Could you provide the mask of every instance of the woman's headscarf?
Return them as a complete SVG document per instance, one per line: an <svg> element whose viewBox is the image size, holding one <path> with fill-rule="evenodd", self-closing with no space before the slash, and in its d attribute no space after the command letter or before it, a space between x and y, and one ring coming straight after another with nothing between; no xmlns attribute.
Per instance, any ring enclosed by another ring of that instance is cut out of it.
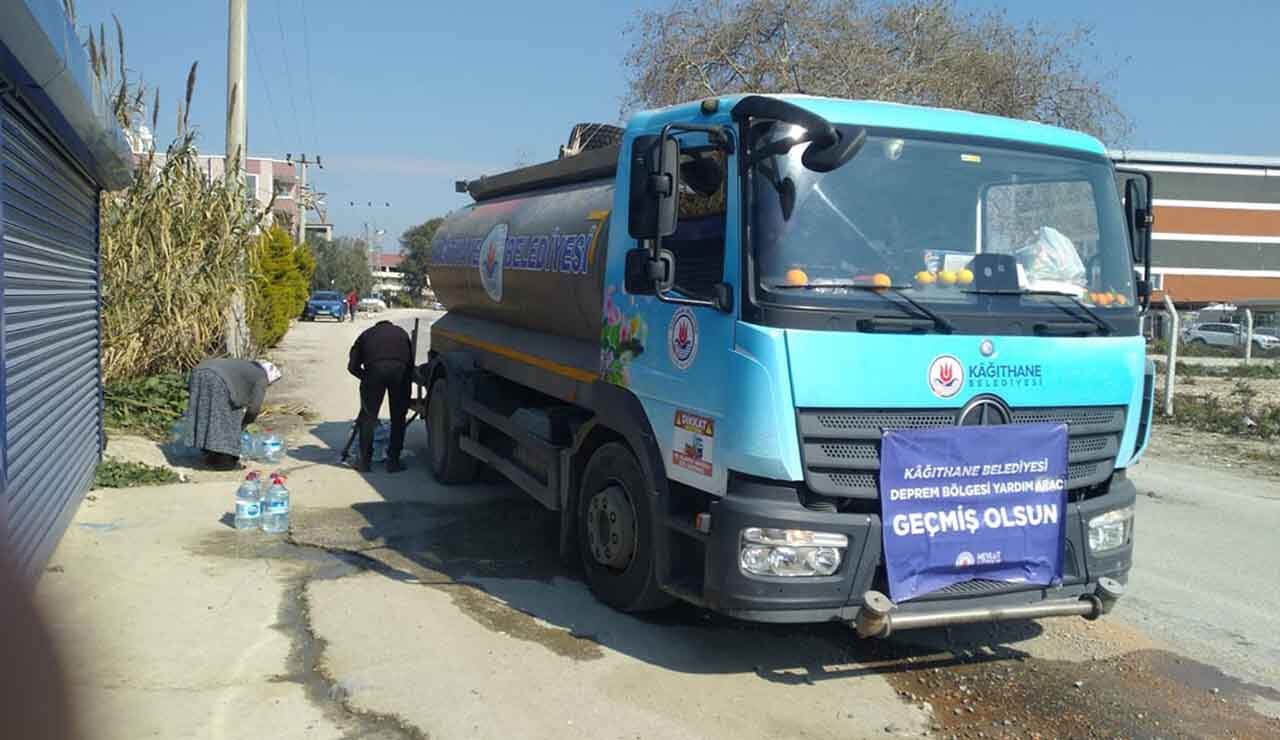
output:
<svg viewBox="0 0 1280 740"><path fill-rule="evenodd" d="M264 360L256 360L255 363L267 374L268 384L272 384L277 381L282 377L281 371L271 362Z"/></svg>

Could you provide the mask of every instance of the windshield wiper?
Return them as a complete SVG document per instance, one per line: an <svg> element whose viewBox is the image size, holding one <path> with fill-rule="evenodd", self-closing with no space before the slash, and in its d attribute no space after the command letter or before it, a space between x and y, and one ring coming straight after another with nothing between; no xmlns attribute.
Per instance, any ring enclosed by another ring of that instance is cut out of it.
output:
<svg viewBox="0 0 1280 740"><path fill-rule="evenodd" d="M880 295L891 302L895 301L890 295L895 296L916 312L917 317L923 317L930 321L940 333L952 333L954 328L950 321L901 292L902 288L896 287L877 286L863 283L805 283L803 284L788 284L772 286L776 289L818 289L831 288L867 291ZM907 309L903 312L911 314Z"/></svg>
<svg viewBox="0 0 1280 740"><path fill-rule="evenodd" d="M1067 293L1049 290L984 290L976 289L965 292L984 294L994 294L1028 296L1048 296L1068 299L1068 304L1079 311L1068 309L1066 304L1056 301L1051 304L1064 313L1076 319L1083 319L1089 324L1096 328L1097 332L1107 336L1115 332L1115 328L1110 322L1073 296Z"/></svg>

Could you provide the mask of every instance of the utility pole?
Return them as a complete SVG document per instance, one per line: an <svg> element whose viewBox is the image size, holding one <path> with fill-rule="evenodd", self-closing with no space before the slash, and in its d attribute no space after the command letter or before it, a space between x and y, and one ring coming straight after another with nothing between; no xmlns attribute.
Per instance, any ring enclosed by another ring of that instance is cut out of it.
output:
<svg viewBox="0 0 1280 740"><path fill-rule="evenodd" d="M286 154L286 161L300 166L300 182L298 194L298 244L304 244L306 239L307 204L309 199L306 192L307 184L307 166L314 164L323 170L322 158L318 154L314 160L309 160L304 152L299 159L294 161L291 154Z"/></svg>
<svg viewBox="0 0 1280 740"><path fill-rule="evenodd" d="M229 20L227 78L226 153L226 175L239 183L243 183L241 172L245 166L246 110L245 104L247 9L247 0L229 0Z"/></svg>
<svg viewBox="0 0 1280 740"><path fill-rule="evenodd" d="M371 233L369 221L364 221L364 240L367 248L371 273L376 273L381 267L380 257L381 253L380 240L377 249L370 240ZM388 209L393 206L389 201L380 203L369 201L364 202L348 201L349 207L357 209ZM376 238L385 234L385 230L378 228L375 220L372 236Z"/></svg>
<svg viewBox="0 0 1280 740"><path fill-rule="evenodd" d="M226 156L224 164L224 176L237 192L242 190L245 180L242 174L246 157L246 106L245 102L247 13L247 0L229 0L229 24L227 54ZM242 359L250 353L244 293L237 287L231 297L226 326L226 344L228 355ZM241 254L242 266L246 256Z"/></svg>

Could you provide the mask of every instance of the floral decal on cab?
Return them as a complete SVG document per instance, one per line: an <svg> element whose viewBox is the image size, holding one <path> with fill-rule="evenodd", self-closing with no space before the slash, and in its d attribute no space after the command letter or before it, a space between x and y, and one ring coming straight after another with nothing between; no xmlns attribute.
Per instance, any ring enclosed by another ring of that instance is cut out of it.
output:
<svg viewBox="0 0 1280 740"><path fill-rule="evenodd" d="M615 301L616 286L608 286L606 293L603 314L601 341L601 376L604 381L627 388L630 383L629 366L634 359L643 353L648 326L639 314L625 315ZM631 298L630 308L635 309L635 299Z"/></svg>

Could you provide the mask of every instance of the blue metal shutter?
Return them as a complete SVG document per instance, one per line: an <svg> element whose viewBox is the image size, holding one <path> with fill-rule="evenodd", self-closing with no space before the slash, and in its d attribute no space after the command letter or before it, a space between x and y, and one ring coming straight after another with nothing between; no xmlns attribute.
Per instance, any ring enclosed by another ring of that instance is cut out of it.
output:
<svg viewBox="0 0 1280 740"><path fill-rule="evenodd" d="M4 493L7 498L9 542L25 571L32 572L43 567L87 489L102 448L100 358L98 219L97 189L20 105L7 96L0 111L0 247L3 251L2 354L4 407Z"/></svg>

